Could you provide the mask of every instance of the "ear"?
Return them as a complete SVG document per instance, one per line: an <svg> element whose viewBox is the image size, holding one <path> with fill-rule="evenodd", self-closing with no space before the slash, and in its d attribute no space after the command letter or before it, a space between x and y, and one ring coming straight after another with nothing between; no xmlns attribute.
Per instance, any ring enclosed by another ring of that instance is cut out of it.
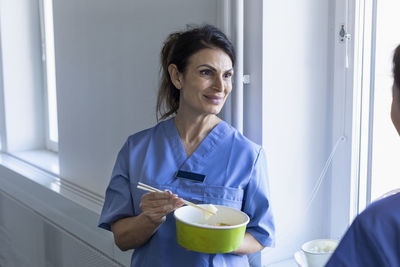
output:
<svg viewBox="0 0 400 267"><path fill-rule="evenodd" d="M183 76L182 75L179 71L176 65L174 64L170 64L168 67L168 71L172 82L177 89L180 90L182 87L182 80Z"/></svg>

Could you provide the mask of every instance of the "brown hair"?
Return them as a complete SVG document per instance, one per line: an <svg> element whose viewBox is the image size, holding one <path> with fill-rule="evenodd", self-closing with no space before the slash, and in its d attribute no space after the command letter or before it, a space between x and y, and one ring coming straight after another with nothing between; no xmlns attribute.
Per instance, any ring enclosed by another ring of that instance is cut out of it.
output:
<svg viewBox="0 0 400 267"><path fill-rule="evenodd" d="M206 24L200 27L187 26L187 30L170 34L165 41L160 55L161 59L161 69L160 67L161 76L156 108L157 120L163 120L176 113L179 107L179 102L180 92L172 83L168 70L168 66L174 63L177 67L179 72L184 73L190 57L201 49L210 48L217 48L222 50L230 57L233 67L235 62L235 52L232 44L223 32L214 26Z"/></svg>
<svg viewBox="0 0 400 267"><path fill-rule="evenodd" d="M400 90L400 45L398 45L394 52L393 61L393 70L394 82L398 89Z"/></svg>

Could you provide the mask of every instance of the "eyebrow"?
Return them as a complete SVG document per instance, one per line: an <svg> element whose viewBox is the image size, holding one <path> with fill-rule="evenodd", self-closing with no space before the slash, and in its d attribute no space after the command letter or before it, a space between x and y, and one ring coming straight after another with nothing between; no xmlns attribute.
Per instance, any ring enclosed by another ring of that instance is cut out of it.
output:
<svg viewBox="0 0 400 267"><path fill-rule="evenodd" d="M207 67L216 72L217 71L216 68L215 68L212 66L208 64L202 64L198 66L198 68L203 67ZM223 72L226 72L224 73L231 71L233 71L233 68L229 69Z"/></svg>

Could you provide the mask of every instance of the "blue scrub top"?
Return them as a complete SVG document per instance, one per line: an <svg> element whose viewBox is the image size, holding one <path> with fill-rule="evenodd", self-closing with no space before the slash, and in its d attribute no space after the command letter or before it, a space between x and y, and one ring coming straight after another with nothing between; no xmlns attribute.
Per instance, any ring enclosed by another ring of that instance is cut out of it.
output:
<svg viewBox="0 0 400 267"><path fill-rule="evenodd" d="M400 266L400 193L393 195L372 203L367 209L358 216L356 218L342 239L339 245L326 265L328 267L340 267L344 266L353 267L373 267Z"/></svg>
<svg viewBox="0 0 400 267"><path fill-rule="evenodd" d="M136 188L139 181L162 190L167 189L185 199L197 203L209 203L223 205L242 210L251 218L246 231L265 246L274 246L274 223L269 200L268 180L265 155L261 147L248 140L234 128L222 120L208 135L188 159L173 119L170 119L159 123L154 127L140 132L130 136L122 148L118 155L106 193L105 201L99 223L99 227L109 230L112 223L125 217L138 216L141 212L139 206L142 195L147 192ZM187 250L177 244L175 220L172 212L150 239L141 247L134 250L130 266L189 266L224 266L248 266L247 256L240 256L229 253L223 254L206 254ZM206 175L203 183L175 177L177 169Z"/></svg>

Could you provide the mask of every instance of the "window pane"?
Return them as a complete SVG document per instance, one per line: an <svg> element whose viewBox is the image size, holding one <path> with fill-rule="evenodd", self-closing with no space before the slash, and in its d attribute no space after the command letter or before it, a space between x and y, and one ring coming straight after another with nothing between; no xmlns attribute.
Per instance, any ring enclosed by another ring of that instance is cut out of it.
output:
<svg viewBox="0 0 400 267"><path fill-rule="evenodd" d="M58 143L58 136L57 113L56 88L55 64L54 41L53 15L52 12L52 0L43 0L44 14L45 32L46 68L48 104L48 110L49 132L49 137L50 141Z"/></svg>
<svg viewBox="0 0 400 267"><path fill-rule="evenodd" d="M400 25L400 18L397 11L400 10L400 2L397 0L386 0L384 1L377 1L377 17L376 40L375 90L374 91L374 116L372 162L371 197L372 201L391 190L400 187L399 171L398 164L400 157L400 139L392 123L390 116L391 99L392 95L391 89L393 81L393 78L391 73L393 50L400 42L400 36L398 33L398 25Z"/></svg>

